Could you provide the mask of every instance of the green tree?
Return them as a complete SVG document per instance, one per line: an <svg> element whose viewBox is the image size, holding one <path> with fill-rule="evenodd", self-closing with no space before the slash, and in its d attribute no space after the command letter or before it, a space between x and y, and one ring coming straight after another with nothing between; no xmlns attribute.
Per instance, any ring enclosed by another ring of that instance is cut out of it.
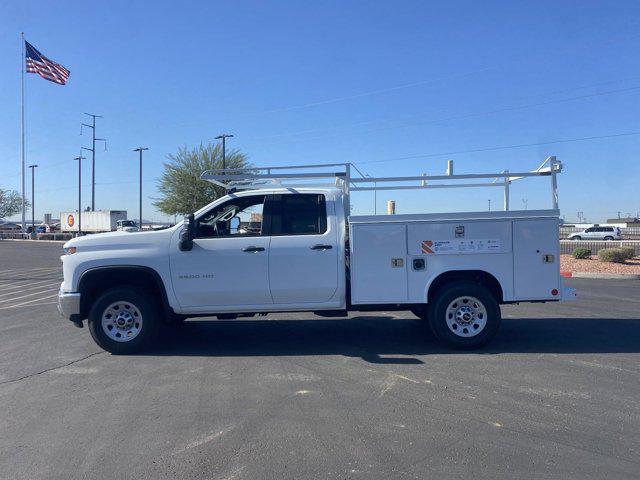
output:
<svg viewBox="0 0 640 480"><path fill-rule="evenodd" d="M0 188L0 219L10 217L15 214L21 211L22 206L22 202L20 194L14 190L5 190ZM25 208L29 209L30 203L25 200Z"/></svg>
<svg viewBox="0 0 640 480"><path fill-rule="evenodd" d="M201 145L191 150L185 146L180 148L176 154L167 155L168 161L164 163L164 171L158 182L158 190L161 197L154 202L155 207L162 212L169 215L182 215L193 212L220 197L226 194L224 189L211 183L200 179L201 173L206 170L222 168L222 145ZM227 151L226 158L226 168L243 168L251 166L245 155L237 150Z"/></svg>

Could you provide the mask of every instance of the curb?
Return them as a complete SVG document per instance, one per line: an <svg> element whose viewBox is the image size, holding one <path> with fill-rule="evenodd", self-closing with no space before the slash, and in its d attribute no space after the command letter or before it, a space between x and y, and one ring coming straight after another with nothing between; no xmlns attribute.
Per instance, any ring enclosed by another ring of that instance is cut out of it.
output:
<svg viewBox="0 0 640 480"><path fill-rule="evenodd" d="M561 272L561 276L567 278L583 278L600 279L633 280L640 280L640 275L636 274L611 274L603 273L581 272Z"/></svg>

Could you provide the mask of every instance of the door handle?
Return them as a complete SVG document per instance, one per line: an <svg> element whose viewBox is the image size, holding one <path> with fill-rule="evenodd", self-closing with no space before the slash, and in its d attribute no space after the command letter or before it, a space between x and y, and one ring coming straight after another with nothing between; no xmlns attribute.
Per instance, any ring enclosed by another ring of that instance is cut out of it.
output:
<svg viewBox="0 0 640 480"><path fill-rule="evenodd" d="M322 250L322 251L331 249L334 247L331 245L317 244L309 248L313 250Z"/></svg>
<svg viewBox="0 0 640 480"><path fill-rule="evenodd" d="M253 253L260 252L264 251L266 249L262 247L250 246L242 249L243 252Z"/></svg>

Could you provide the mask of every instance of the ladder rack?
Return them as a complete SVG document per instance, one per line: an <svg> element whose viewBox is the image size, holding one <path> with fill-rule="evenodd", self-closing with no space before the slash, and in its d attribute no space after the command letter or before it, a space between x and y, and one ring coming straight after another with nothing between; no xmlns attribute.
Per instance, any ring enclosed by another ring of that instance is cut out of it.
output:
<svg viewBox="0 0 640 480"><path fill-rule="evenodd" d="M557 175L562 172L562 163L553 156L549 156L536 170L512 173L507 170L497 173L429 175L396 177L373 177L364 175L354 164L348 163L318 164L227 169L215 169L204 171L200 177L228 190L255 190L276 188L327 187L335 187L341 189L345 195L346 212L349 212L349 196L351 192L360 191L397 190L418 190L452 188L500 187L504 189L504 210L509 211L509 187L512 182L529 177L549 177L551 181L552 209L558 209ZM352 169L361 176L357 178L352 175ZM325 183L308 183L313 180L321 180ZM433 181L442 183L429 184Z"/></svg>

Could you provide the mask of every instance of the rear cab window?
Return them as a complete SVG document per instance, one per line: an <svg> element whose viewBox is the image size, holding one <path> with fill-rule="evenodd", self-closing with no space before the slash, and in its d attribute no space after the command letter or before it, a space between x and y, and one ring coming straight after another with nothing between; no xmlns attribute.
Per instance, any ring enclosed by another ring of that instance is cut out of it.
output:
<svg viewBox="0 0 640 480"><path fill-rule="evenodd" d="M320 235L326 233L327 229L327 224L326 201L325 196L321 194L283 194L274 196L274 207L272 219L271 230L271 235Z"/></svg>

